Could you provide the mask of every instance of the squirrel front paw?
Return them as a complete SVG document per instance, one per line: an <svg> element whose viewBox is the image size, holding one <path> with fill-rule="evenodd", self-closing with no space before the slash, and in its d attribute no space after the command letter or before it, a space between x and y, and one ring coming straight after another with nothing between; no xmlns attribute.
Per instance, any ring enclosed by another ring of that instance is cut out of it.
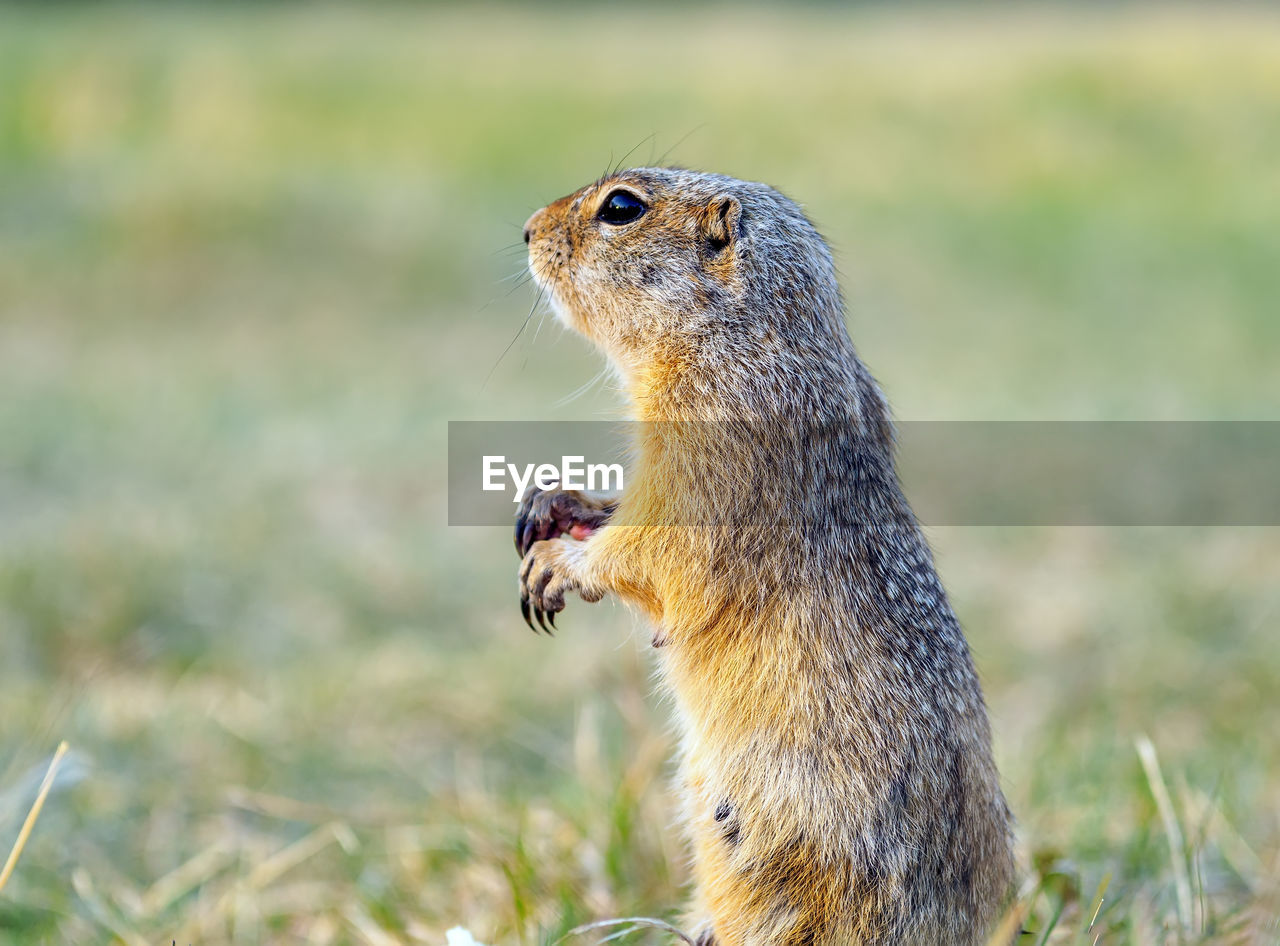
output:
<svg viewBox="0 0 1280 946"><path fill-rule="evenodd" d="M525 495L516 516L514 540L517 552L523 559L535 542L559 537L566 534L576 539L584 539L593 532L606 524L616 507L614 500L592 498L580 491L555 489L546 490L534 489Z"/></svg>
<svg viewBox="0 0 1280 946"><path fill-rule="evenodd" d="M536 618L539 626L549 634L554 626L554 614L564 609L566 592L576 592L587 602L599 601L604 592L583 580L579 563L582 552L582 543L571 539L557 538L534 542L523 560L519 574L519 582L521 613L530 628L536 630L532 618Z"/></svg>

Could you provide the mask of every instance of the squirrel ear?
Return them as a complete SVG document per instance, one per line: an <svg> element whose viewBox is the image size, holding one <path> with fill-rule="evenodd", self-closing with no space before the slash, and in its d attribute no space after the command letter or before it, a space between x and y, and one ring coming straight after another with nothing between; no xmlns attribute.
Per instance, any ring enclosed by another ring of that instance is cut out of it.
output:
<svg viewBox="0 0 1280 946"><path fill-rule="evenodd" d="M739 238L742 212L738 199L725 195L716 198L708 204L704 211L702 225L703 235L711 255L717 254L731 245Z"/></svg>

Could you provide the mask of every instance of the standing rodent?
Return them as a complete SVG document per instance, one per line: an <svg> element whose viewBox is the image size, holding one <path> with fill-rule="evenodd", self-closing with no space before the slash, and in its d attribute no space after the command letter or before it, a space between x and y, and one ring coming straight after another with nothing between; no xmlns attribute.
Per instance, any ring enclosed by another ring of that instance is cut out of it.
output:
<svg viewBox="0 0 1280 946"><path fill-rule="evenodd" d="M895 473L887 403L848 339L832 256L797 205L765 185L679 169L642 168L609 175L533 214L524 229L533 274L560 319L604 349L626 389L639 429L626 492L608 505L571 492L542 492L527 499L517 523L522 611L540 622L562 609L568 591L594 602L611 591L651 619L663 681L675 698L681 734L681 783L697 888L689 922L700 946L970 945L983 943L1010 903L1013 869L1011 821L991 755L988 719L971 656Z"/></svg>

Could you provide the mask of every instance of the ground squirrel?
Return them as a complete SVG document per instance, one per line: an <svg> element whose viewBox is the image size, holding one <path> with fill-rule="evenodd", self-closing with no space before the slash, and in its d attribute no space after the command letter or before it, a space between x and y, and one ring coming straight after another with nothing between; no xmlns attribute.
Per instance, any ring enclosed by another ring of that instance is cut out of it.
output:
<svg viewBox="0 0 1280 946"><path fill-rule="evenodd" d="M1013 873L1011 821L993 762L986 711L970 653L896 476L886 401L849 341L832 255L796 204L765 185L679 169L641 168L611 174L533 214L524 228L532 273L560 319L604 350L626 389L637 424L636 454L624 494L606 503L571 492L538 492L526 498L517 521L521 606L527 622L553 620L571 591L592 602L612 592L650 618L664 686L674 695L680 730L680 782L696 887L689 922L701 946L821 946L982 944L1009 902Z"/></svg>

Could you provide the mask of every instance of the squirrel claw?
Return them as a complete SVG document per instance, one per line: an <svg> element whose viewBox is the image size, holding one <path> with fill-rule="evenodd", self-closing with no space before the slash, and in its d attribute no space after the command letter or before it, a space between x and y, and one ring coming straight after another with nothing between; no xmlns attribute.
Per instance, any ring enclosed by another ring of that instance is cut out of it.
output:
<svg viewBox="0 0 1280 946"><path fill-rule="evenodd" d="M535 542L556 538L569 533L577 526L585 526L591 532L606 524L616 507L616 501L599 502L587 498L577 491L553 490L531 490L523 499L516 515L514 542L517 553L524 559Z"/></svg>
<svg viewBox="0 0 1280 946"><path fill-rule="evenodd" d="M555 615L565 607L565 594L570 591L583 592L571 570L567 570L567 562L561 559L568 540L538 541L526 556L519 573L519 587L522 616L533 630L554 636ZM599 594L592 596L584 595L585 600L598 600Z"/></svg>
<svg viewBox="0 0 1280 946"><path fill-rule="evenodd" d="M544 611L538 604L533 603L533 599L528 590L524 589L521 594L520 607L522 616L529 628L535 633L540 633L539 628L549 636L555 636L551 629L555 627L553 612ZM549 628L547 622L551 623Z"/></svg>
<svg viewBox="0 0 1280 946"><path fill-rule="evenodd" d="M540 529L536 519L522 516L517 522L517 550L522 558L526 555L533 543L549 536L538 534L544 530Z"/></svg>
<svg viewBox="0 0 1280 946"><path fill-rule="evenodd" d="M537 633L537 628L535 627L531 618L531 611L529 602L526 597L522 597L520 605L522 615L526 623L530 629Z"/></svg>

